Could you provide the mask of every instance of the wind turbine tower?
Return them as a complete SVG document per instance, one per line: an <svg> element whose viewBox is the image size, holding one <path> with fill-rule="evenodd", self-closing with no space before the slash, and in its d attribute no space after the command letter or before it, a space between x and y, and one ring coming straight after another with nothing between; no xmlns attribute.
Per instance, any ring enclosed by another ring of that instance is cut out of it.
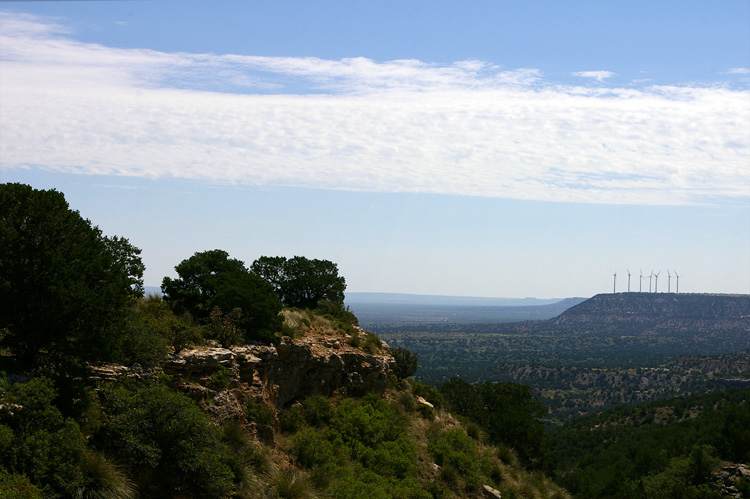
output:
<svg viewBox="0 0 750 499"><path fill-rule="evenodd" d="M675 270L676 282L676 292L678 295L679 291L679 276L677 272Z"/></svg>
<svg viewBox="0 0 750 499"><path fill-rule="evenodd" d="M655 279L654 292L657 293L658 291L658 277L660 273L660 270L659 272L655 274Z"/></svg>
<svg viewBox="0 0 750 499"><path fill-rule="evenodd" d="M641 268L640 273L639 288L639 292L642 292L642 282L644 278L642 273L642 269Z"/></svg>
<svg viewBox="0 0 750 499"><path fill-rule="evenodd" d="M649 277L649 293L653 292L652 291L652 279L654 274L653 273L653 269Z"/></svg>
<svg viewBox="0 0 750 499"><path fill-rule="evenodd" d="M628 277L628 283L627 290L629 294L630 292L630 286L631 272L630 274L629 269L626 269Z"/></svg>
<svg viewBox="0 0 750 499"><path fill-rule="evenodd" d="M616 270L615 273L613 275L613 294L617 293L616 292Z"/></svg>
<svg viewBox="0 0 750 499"><path fill-rule="evenodd" d="M669 271L667 269L668 277L668 293L671 293L671 275Z"/></svg>

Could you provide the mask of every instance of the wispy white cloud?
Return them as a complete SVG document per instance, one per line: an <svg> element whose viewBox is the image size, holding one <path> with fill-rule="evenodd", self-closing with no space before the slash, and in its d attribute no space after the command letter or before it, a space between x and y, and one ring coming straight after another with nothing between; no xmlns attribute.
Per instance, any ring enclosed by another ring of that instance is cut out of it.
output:
<svg viewBox="0 0 750 499"><path fill-rule="evenodd" d="M0 164L4 169L34 166L68 172L154 177L176 177L247 184L393 192L420 192L594 203L689 204L720 196L747 196L750 185L750 93L745 90L664 86L635 89L555 85L534 69L506 70L475 59L441 66L413 60L378 62L362 58L339 60L175 53L105 47L78 42L60 26L47 20L5 15L0 21Z"/></svg>
<svg viewBox="0 0 750 499"><path fill-rule="evenodd" d="M736 68L732 68L728 70L728 74L740 74L745 75L750 74L750 68L744 67L738 67Z"/></svg>
<svg viewBox="0 0 750 499"><path fill-rule="evenodd" d="M594 79L601 82L615 75L615 73L608 71L600 70L598 71L586 71L576 72L572 74L575 76L586 78Z"/></svg>

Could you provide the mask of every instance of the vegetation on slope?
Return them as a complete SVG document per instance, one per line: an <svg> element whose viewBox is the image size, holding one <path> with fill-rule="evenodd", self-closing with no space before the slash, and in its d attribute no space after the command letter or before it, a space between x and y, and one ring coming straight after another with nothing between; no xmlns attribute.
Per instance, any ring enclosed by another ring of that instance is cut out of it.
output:
<svg viewBox="0 0 750 499"><path fill-rule="evenodd" d="M158 369L169 353L212 342L227 346L250 341L279 342L282 335L303 336L323 331L348 337L351 346L374 352L388 349L375 335L358 330L356 317L343 305L343 278L338 276L336 265L326 261L261 257L255 272L221 250L199 252L177 265L178 279L164 279L164 297L142 297L140 251L123 238L109 238L71 209L57 191L40 191L18 184L0 185L0 298L18 306L2 308L0 316L0 393L0 496L14 498L99 497L301 498L306 497L472 497L498 489L507 497L568 497L542 473L524 471L512 449L492 446L485 431L467 419L463 424L440 406L442 396L436 389L403 380L416 370L416 357L405 349L394 350L397 366L385 398L373 393L360 398L306 397L280 410L248 397L240 419L217 423ZM93 364L119 361L147 371L139 379L98 380L89 376ZM218 398L227 386L228 371L216 368L208 382ZM281 309L282 302L299 308Z"/></svg>
<svg viewBox="0 0 750 499"><path fill-rule="evenodd" d="M576 497L585 498L621 497L634 499L656 497L709 498L741 493L743 498L750 496L750 472L730 477L728 473L721 477L722 466L735 470L738 463L750 463L750 388L687 396L632 406L623 406L603 413L574 420L550 432L554 450L559 460L558 475L560 480Z"/></svg>

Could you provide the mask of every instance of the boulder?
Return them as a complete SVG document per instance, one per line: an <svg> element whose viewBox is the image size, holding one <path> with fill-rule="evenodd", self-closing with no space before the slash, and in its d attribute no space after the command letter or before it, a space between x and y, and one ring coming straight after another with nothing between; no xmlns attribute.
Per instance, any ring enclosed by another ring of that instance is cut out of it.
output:
<svg viewBox="0 0 750 499"><path fill-rule="evenodd" d="M481 490L482 494L482 496L488 499L501 499L501 494L498 490L493 488L488 485L484 485Z"/></svg>

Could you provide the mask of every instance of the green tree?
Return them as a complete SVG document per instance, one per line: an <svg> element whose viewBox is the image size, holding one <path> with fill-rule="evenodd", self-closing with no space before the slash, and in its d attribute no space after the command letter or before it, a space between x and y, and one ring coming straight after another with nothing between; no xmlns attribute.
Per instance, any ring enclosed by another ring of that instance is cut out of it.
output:
<svg viewBox="0 0 750 499"><path fill-rule="evenodd" d="M208 322L212 311L217 308L225 315L236 314L235 309L240 309L240 316L237 323L244 330L246 339L260 339L274 342L274 332L279 329L282 321L279 315L282 306L271 285L258 275L248 270L240 260L230 258L227 252L219 249L197 253L174 267L180 277L175 279L165 277L162 286L165 301L177 314L187 312L203 322Z"/></svg>
<svg viewBox="0 0 750 499"><path fill-rule="evenodd" d="M346 286L344 277L338 275L338 268L336 264L327 260L310 259L298 256L288 259L284 257L272 257L262 256L251 265L251 270L262 277L273 286L284 305L291 307L314 309L318 307L319 302L325 300L337 303L343 304Z"/></svg>
<svg viewBox="0 0 750 499"><path fill-rule="evenodd" d="M57 365L111 359L116 349L119 333L131 308L131 300L142 293L143 265L139 257L140 251L124 238L103 236L100 230L76 211L71 210L62 193L55 190L36 190L26 184L0 184L0 304L0 346L8 349L28 368L37 368L44 364Z"/></svg>
<svg viewBox="0 0 750 499"><path fill-rule="evenodd" d="M542 419L549 412L533 395L530 387L514 383L497 383L485 382L477 387L482 398L486 413L484 425L492 441L504 443L514 448L525 463L534 467L550 470L552 465L549 449L549 437L545 434L544 425Z"/></svg>
<svg viewBox="0 0 750 499"><path fill-rule="evenodd" d="M395 361L395 374L398 379L401 380L405 379L413 375L418 370L418 355L405 348L400 347L396 348L392 348L391 351Z"/></svg>

